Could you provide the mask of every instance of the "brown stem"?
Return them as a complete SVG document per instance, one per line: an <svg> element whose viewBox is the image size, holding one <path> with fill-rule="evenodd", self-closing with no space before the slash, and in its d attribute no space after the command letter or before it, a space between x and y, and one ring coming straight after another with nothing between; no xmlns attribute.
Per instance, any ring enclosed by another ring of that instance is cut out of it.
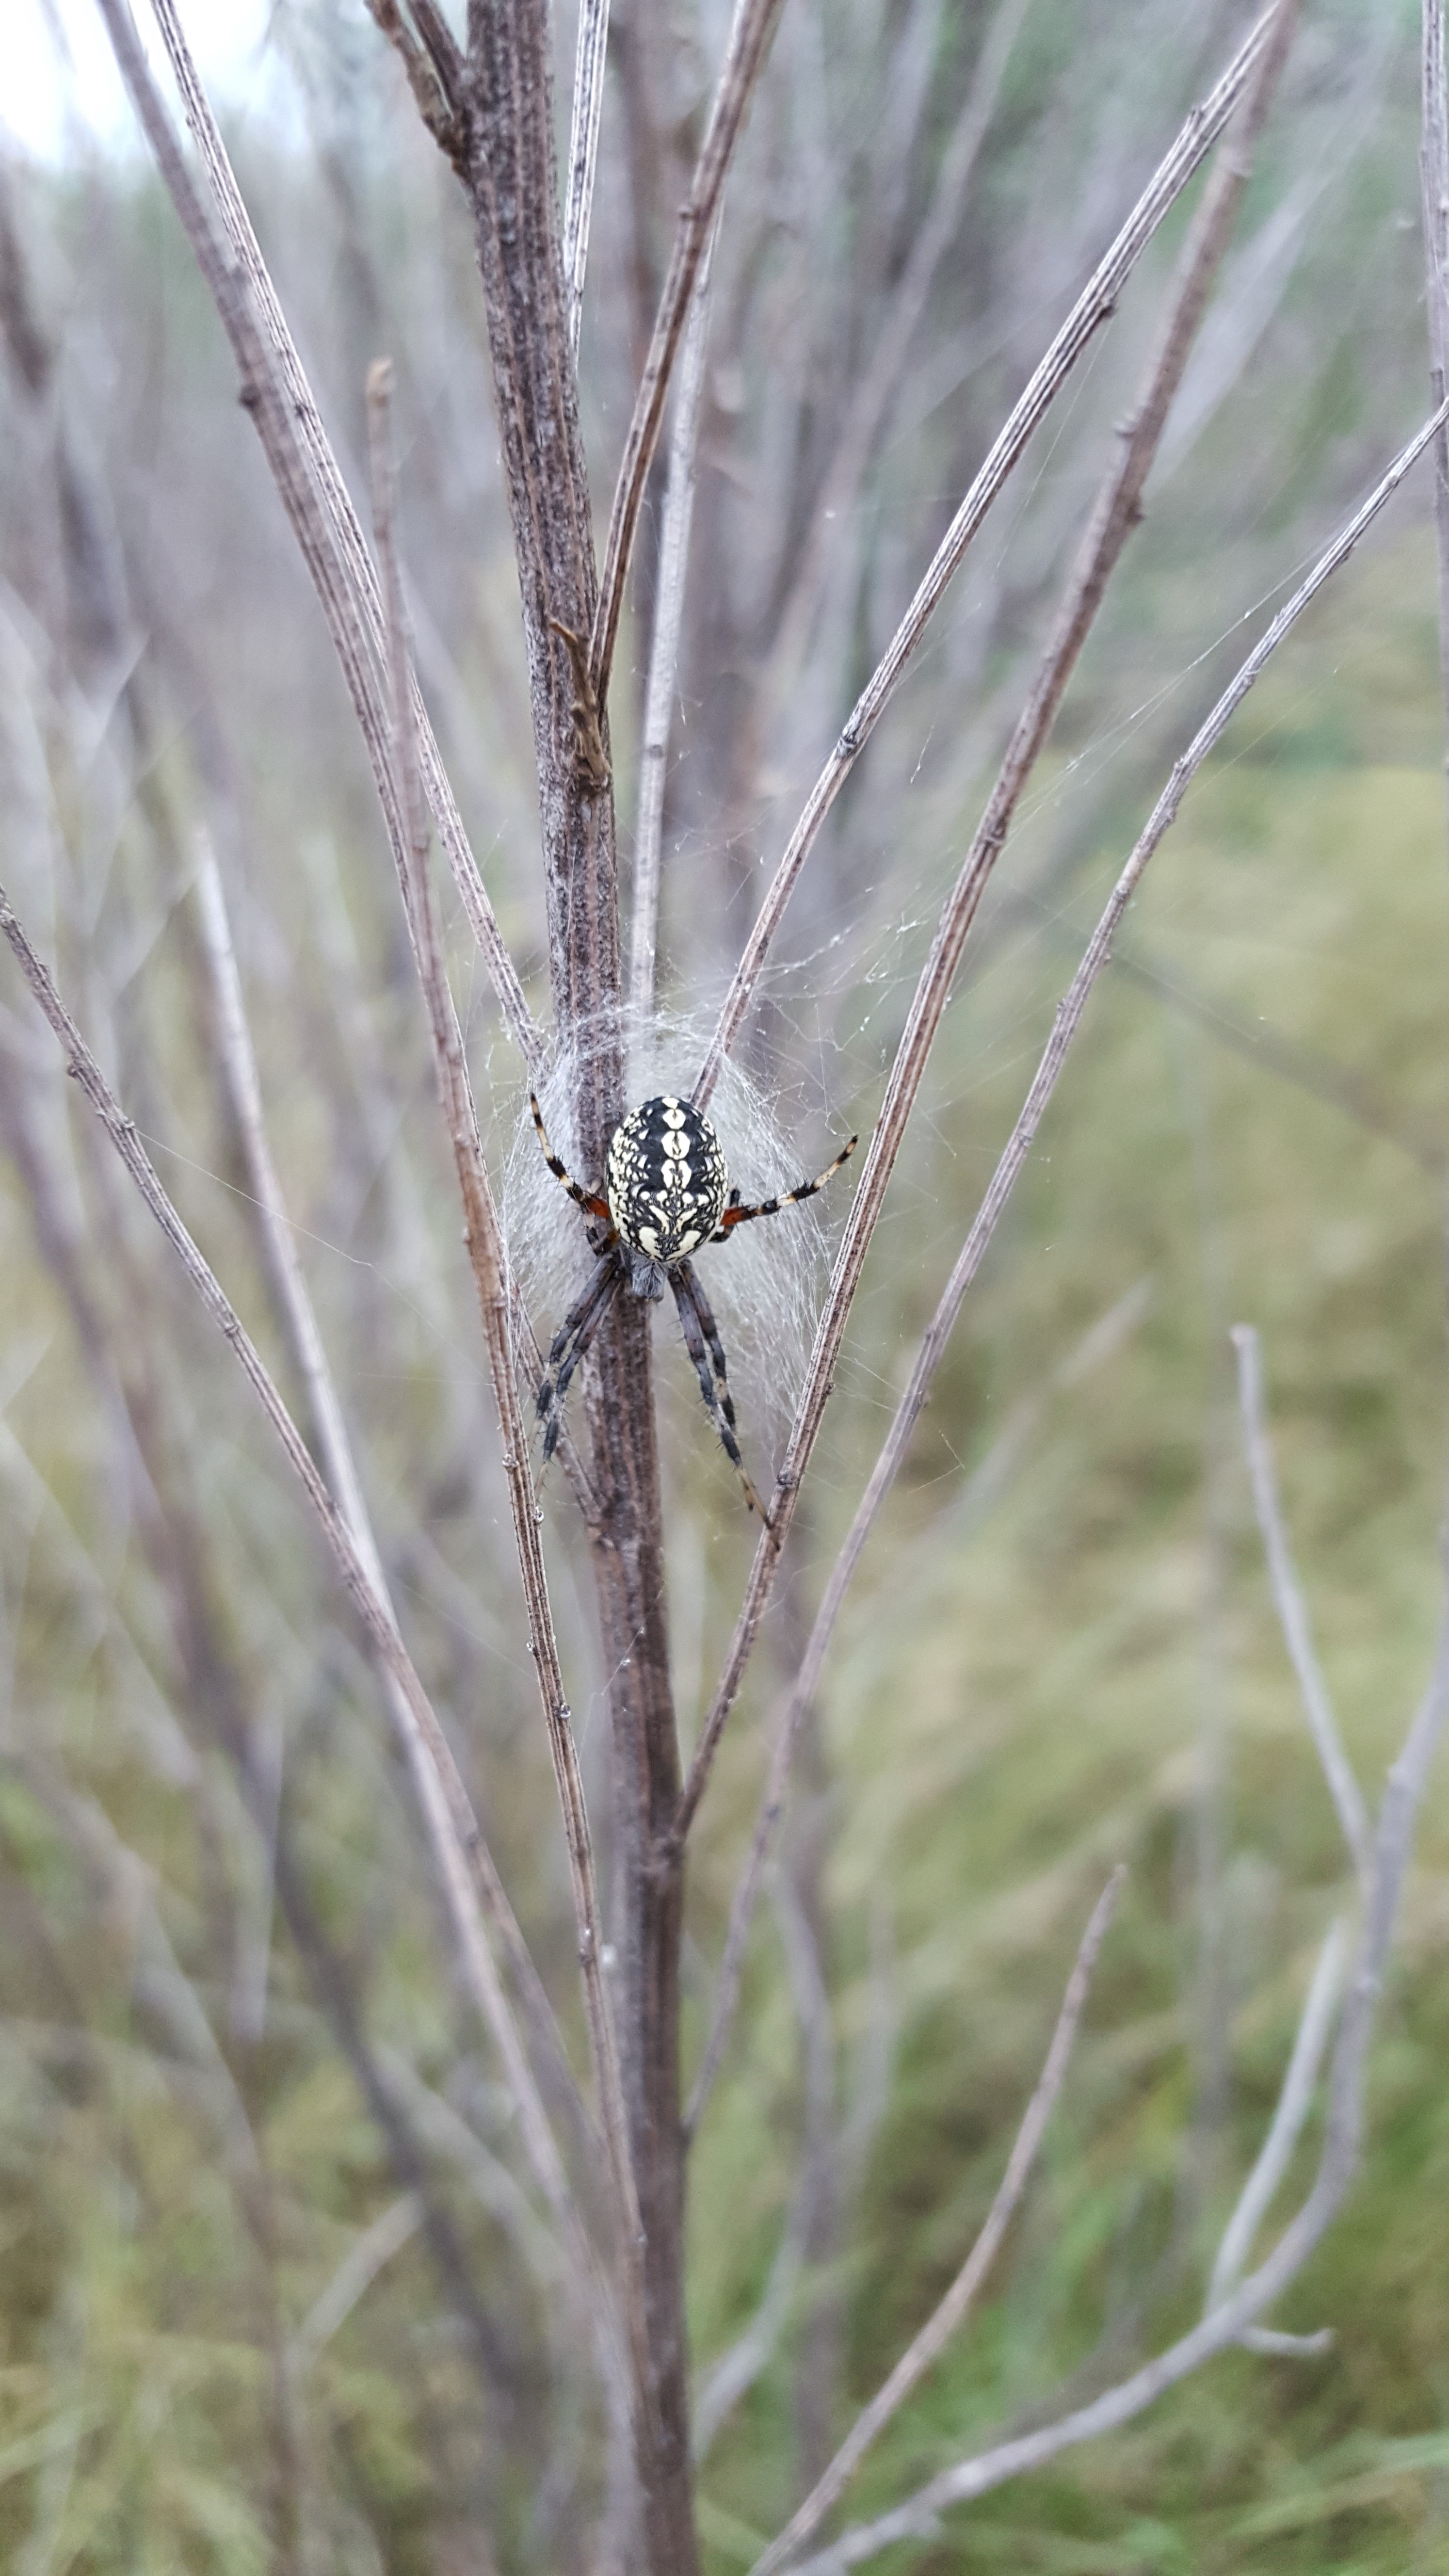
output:
<svg viewBox="0 0 1449 2576"><path fill-rule="evenodd" d="M503 1456L534 1660L565 1830L590 2046L613 2192L615 2226L638 2394L648 2393L648 2339L639 2255L641 2221L631 2165L612 2011L604 1979L600 1922L586 1804L550 1602L510 1331L506 1258L480 1137L461 1031L446 974L428 865L429 833L414 730L411 655L396 540L395 474L391 433L391 365L381 360L370 371L367 392L374 507L390 662L395 784L405 829L399 855L403 900L427 1008L440 1100L453 1151L503 1442Z"/></svg>
<svg viewBox="0 0 1449 2576"><path fill-rule="evenodd" d="M603 691L576 641L594 633L596 591L591 520L558 217L549 18L543 0L471 1L468 24L469 179L532 694L556 1022L575 1068L574 1131L585 1170L601 1175L608 1141L624 1110L614 808ZM597 1523L590 1535L610 1710L622 1918L616 1930L624 2090L643 2237L648 2383L636 2412L646 2556L653 2576L691 2576L698 2563L689 2473L678 2039L682 1866L671 1830L680 1779L667 1647L664 1564L647 1308L629 1296L617 1300L596 1344L588 1396Z"/></svg>

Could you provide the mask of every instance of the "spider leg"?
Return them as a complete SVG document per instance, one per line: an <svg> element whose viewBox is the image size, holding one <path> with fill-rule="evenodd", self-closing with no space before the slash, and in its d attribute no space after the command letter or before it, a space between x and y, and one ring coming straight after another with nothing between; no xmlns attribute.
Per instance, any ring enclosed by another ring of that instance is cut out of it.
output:
<svg viewBox="0 0 1449 2576"><path fill-rule="evenodd" d="M725 1241L734 1227L757 1218L770 1216L819 1192L854 1151L859 1138L853 1135L838 1155L815 1178L803 1181L787 1193L754 1205L740 1205L737 1191L722 1214L719 1227L710 1240L714 1242Z"/></svg>
<svg viewBox="0 0 1449 2576"><path fill-rule="evenodd" d="M588 1193L572 1178L561 1159L555 1154L545 1129L537 1096L530 1091L530 1106L546 1164L574 1201L591 1216L602 1221L609 1230L609 1243L615 1237L608 1203L600 1196ZM601 1250L608 1246L595 1246Z"/></svg>
<svg viewBox="0 0 1449 2576"><path fill-rule="evenodd" d="M687 1259L670 1268L669 1274L685 1343L695 1367L704 1401L727 1454L740 1476L748 1503L766 1526L770 1526L770 1515L747 1474L738 1442L736 1419L727 1381L725 1355L713 1314L691 1263Z"/></svg>
<svg viewBox="0 0 1449 2576"><path fill-rule="evenodd" d="M563 1405L571 1378L589 1350L621 1281L622 1272L616 1258L604 1260L584 1293L565 1318L550 1348L546 1370L535 1399L536 1417L546 1425L543 1446L543 1464L546 1468L557 1444L561 1427Z"/></svg>

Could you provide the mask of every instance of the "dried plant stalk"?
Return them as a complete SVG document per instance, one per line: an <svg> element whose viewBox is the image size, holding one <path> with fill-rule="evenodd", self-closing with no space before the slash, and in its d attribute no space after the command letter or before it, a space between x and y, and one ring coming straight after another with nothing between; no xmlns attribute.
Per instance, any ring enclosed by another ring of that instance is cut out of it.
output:
<svg viewBox="0 0 1449 2576"><path fill-rule="evenodd" d="M501 1885L450 1747L388 1608L375 1589L366 1563L253 1342L159 1180L132 1122L126 1117L1 888L0 926L40 1007L66 1054L69 1068L208 1312L230 1345L306 1496L379 1662L393 1680L407 1721L403 1743L469 1989L499 2051L537 2181L586 2274L592 2266L588 2243L492 1952L489 1935L504 1939L511 1915L501 1899Z"/></svg>
<svg viewBox="0 0 1449 2576"><path fill-rule="evenodd" d="M126 0L98 0L124 81L234 351L243 395L311 575L348 685L384 804L387 798L382 612L377 582L363 532L285 320L172 0L152 1L228 246L219 243L180 151L136 36ZM417 708L424 776L455 882L505 1018L531 1070L541 1065L544 1048L492 909L420 697Z"/></svg>
<svg viewBox="0 0 1449 2576"><path fill-rule="evenodd" d="M1279 644L1365 533L1449 415L1448 403L1410 441L1270 625L1180 758L1116 884L1059 1009L1033 1082L913 1363L911 1374L850 1530L833 1567L796 1678L774 1732L767 1784L733 1902L709 2040L690 2104L690 2126L696 2126L718 2067L738 1996L746 1941L771 1842L781 1813L799 1730L818 1685L826 1654L851 1578L904 1457L959 1311L1030 1151L1099 975L1110 960L1114 938L1146 868L1176 816L1192 778L1214 748ZM739 1654L745 1612L732 1652Z"/></svg>
<svg viewBox="0 0 1449 2576"><path fill-rule="evenodd" d="M775 2576L812 2536L840 2498L862 2459L937 2359L966 2318L996 2256L1023 2193L1066 2076L1099 1953L1114 1914L1126 1873L1121 1865L1113 1873L1088 1922L1068 1984L1048 2052L986 2220L958 2274L873 2399L865 2407L829 2465L784 2530L757 2561L750 2576Z"/></svg>
<svg viewBox="0 0 1449 2576"><path fill-rule="evenodd" d="M905 672L937 607L997 496L1084 350L1113 311L1132 268L1222 131L1253 75L1279 14L1274 0L1207 98L1193 110L1033 375L962 502L884 656L864 689L815 784L763 900L692 1095L700 1106L706 1105L750 1006L768 949L805 861L834 802Z"/></svg>
<svg viewBox="0 0 1449 2576"><path fill-rule="evenodd" d="M899 2505L867 2525L848 2530L822 2552L796 2563L796 2576L839 2576L899 2542L938 2534L940 2513L1044 2464L1073 2446L1126 2424L1221 2351L1238 2342L1302 2269L1340 2208L1354 2177L1361 2145L1367 2060L1419 1806L1449 1712L1449 1622L1442 1624L1433 1673L1390 1772L1377 1818L1367 1905L1331 2066L1328 2109L1318 2167L1307 2195L1265 2261L1198 2325L1129 2377L1094 2400L1034 2432L992 2444L933 2478Z"/></svg>
<svg viewBox="0 0 1449 2576"><path fill-rule="evenodd" d="M1249 63L1240 119L1226 140L1188 238L1177 281L1137 405L1120 432L1121 455L1104 480L1068 588L993 788L923 967L849 1213L767 1528L762 1535L728 1663L701 1735L680 1807L679 1831L688 1833L780 1559L801 1479L828 1400L846 1321L900 1147L976 910L1124 546L1142 514L1141 496L1247 180L1252 147L1266 113L1295 24L1295 0L1281 0L1270 14L1264 41ZM710 1060L715 1062L729 1015L728 1003Z"/></svg>
<svg viewBox="0 0 1449 2576"><path fill-rule="evenodd" d="M385 360L374 365L367 384L376 537L382 568L392 699L395 782L404 828L400 867L405 908L427 1009L440 1102L453 1153L503 1443L503 1458L534 1661L565 1833L591 2055L612 2188L616 2241L633 2362L633 2394L640 2409L649 2405L648 2330L640 2265L641 2217L630 2152L611 2002L603 1973L601 1928L586 1804L548 1592L535 1494L511 1344L505 1253L480 1137L461 1033L447 978L428 869L429 836L413 726L413 676L396 538L395 478L390 423L392 367Z"/></svg>
<svg viewBox="0 0 1449 2576"><path fill-rule="evenodd" d="M707 243L714 224L731 159L773 35L782 0L737 0L725 58L713 95L704 138L688 196L679 217L673 250L615 489L589 657L591 686L598 703L605 703L640 507L660 431L670 380Z"/></svg>
<svg viewBox="0 0 1449 2576"><path fill-rule="evenodd" d="M696 448L708 337L712 239L700 268L685 332L671 425L668 475L659 548L655 614L646 687L633 867L628 990L630 1013L641 1026L655 995L662 828L670 732L674 706L696 473Z"/></svg>

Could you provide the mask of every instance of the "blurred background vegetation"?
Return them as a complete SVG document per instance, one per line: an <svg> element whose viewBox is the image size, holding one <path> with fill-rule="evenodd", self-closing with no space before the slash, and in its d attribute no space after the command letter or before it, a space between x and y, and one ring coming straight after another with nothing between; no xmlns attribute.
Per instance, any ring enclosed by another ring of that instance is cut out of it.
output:
<svg viewBox="0 0 1449 2576"><path fill-rule="evenodd" d="M959 1328L840 1630L744 2005L693 2161L692 2323L701 2382L756 2327L754 2366L709 2447L700 2510L709 2566L749 2565L959 2264L999 2178L1082 1925L1109 1867L1131 1872L1044 2164L978 2316L878 2447L852 2499L877 2509L1067 2382L1075 2395L1118 2376L1199 2307L1213 2247L1271 2114L1317 1944L1348 1897L1344 1854L1273 1615L1240 1446L1229 1328L1261 1332L1285 1504L1331 1690L1371 1801L1423 1684L1439 1602L1446 1445L1444 733L1428 479L1421 473L1289 642L1194 792L1130 916L1071 1069ZM582 2566L598 2463L550 2338L552 2259L514 2165L509 2109L459 1997L375 1681L290 1491L213 1338L75 1109L17 981L0 978L0 2557L17 2571L398 2571ZM4 162L0 438L0 813L6 878L204 1248L270 1353L270 1292L217 1069L192 891L197 832L218 846L257 1043L270 1132L395 1592L562 2010L573 1935L494 1431L387 852L331 651L237 399L218 329L155 181L134 153ZM1094 257L1224 53L1240 13L1134 0L1029 8L1008 56L959 215L838 524L825 518L851 390L869 375L994 14L974 0L791 0L748 138L718 276L666 833L665 999L708 1023L763 863L777 851L955 501ZM1147 510L968 953L854 1321L787 1580L698 1837L691 1882L689 2053L759 1791L760 1738L1077 951L1171 760L1279 598L1427 408L1417 170L1417 13L1397 0L1310 5ZM1127 2430L952 2518L939 2541L882 2563L1117 2576L1119 2570L1449 2570L1449 1830L1441 1774L1426 1808L1378 2038L1364 2174L1343 2216L1273 2322L1333 2328L1315 2358L1218 2360ZM479 304L464 207L362 10L285 1L271 21L264 102L230 128L237 166L345 462L359 452L368 361L398 366L406 538L421 676L504 929L543 1008L532 754ZM753 1038L753 1065L810 1168L830 1134L866 1127L944 887L951 883L1112 440L1187 216L1156 246L990 523L814 863ZM596 501L606 493L722 11L620 6L583 358ZM750 1546L735 1488L672 1348L663 1366L681 1722L692 1730L729 1631ZM580 1539L561 1478L548 1490L550 1567L596 1811L607 1813ZM518 1128L520 1083L461 921L450 925L481 1107L499 1160ZM737 1392L751 1456L777 1438L793 1353L757 1318ZM646 559L613 724L626 818L651 567Z"/></svg>

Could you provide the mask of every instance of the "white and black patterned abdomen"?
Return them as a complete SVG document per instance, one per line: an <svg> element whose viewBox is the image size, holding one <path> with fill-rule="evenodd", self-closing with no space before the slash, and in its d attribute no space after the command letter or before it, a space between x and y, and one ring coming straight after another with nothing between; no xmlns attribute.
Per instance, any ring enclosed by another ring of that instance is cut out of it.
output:
<svg viewBox="0 0 1449 2576"><path fill-rule="evenodd" d="M650 1100L629 1114L616 1131L608 1150L605 1186L611 1217L624 1246L651 1266L667 1268L690 1255L714 1233L725 1208L729 1184L724 1155L714 1127L689 1101L666 1095Z"/></svg>

